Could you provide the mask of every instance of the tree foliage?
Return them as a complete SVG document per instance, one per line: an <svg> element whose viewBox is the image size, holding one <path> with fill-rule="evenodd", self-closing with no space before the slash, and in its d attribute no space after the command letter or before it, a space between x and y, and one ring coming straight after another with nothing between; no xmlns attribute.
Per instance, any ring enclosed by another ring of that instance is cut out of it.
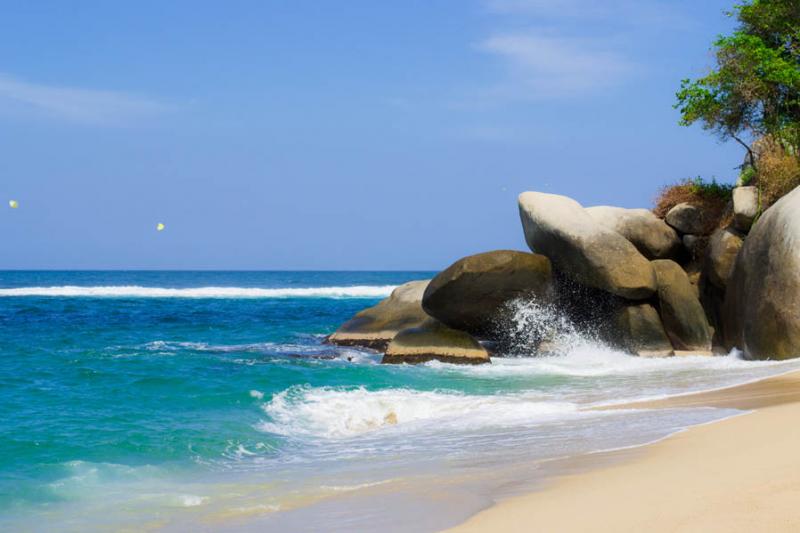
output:
<svg viewBox="0 0 800 533"><path fill-rule="evenodd" d="M728 15L738 19L738 25L731 35L718 37L714 44L717 66L706 76L695 80L685 79L677 93L676 108L681 112L681 124L690 125L698 122L724 140L734 139L748 149L751 161L755 160L746 139L754 139L766 136L779 140L790 154L800 155L800 0L750 0L735 6Z"/></svg>

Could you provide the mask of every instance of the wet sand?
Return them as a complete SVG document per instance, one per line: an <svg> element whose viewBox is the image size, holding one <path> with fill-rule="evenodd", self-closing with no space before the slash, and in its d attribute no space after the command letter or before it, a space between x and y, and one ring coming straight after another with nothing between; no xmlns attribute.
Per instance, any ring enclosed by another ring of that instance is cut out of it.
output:
<svg viewBox="0 0 800 533"><path fill-rule="evenodd" d="M662 408L715 407L741 409L744 414L709 424L690 428L651 445L583 458L581 472L558 477L540 490L499 502L449 531L460 532L582 532L603 531L626 532L707 532L800 531L800 371L745 385L702 393L618 406L613 408Z"/></svg>

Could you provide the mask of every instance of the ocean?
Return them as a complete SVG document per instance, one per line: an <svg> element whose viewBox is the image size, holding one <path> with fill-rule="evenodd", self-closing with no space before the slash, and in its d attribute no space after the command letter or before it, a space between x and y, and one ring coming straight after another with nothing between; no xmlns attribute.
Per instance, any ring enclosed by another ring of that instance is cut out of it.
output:
<svg viewBox="0 0 800 533"><path fill-rule="evenodd" d="M360 309L376 303L400 283L433 276L428 272L12 272L0 272L0 529L6 531L432 531L460 521L500 497L540 484L564 458L648 443L685 428L736 414L726 409L592 410L586 407L680 394L738 384L800 368L797 362L747 362L734 353L727 356L644 359L626 356L574 331L566 352L553 357L497 357L491 365L462 367L434 362L418 366L380 366L380 353L323 345L323 338Z"/></svg>

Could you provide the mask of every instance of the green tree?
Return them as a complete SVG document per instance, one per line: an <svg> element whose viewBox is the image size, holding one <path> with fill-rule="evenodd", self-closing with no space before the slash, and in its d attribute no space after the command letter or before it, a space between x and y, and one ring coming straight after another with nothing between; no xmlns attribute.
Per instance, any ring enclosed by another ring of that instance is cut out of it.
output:
<svg viewBox="0 0 800 533"><path fill-rule="evenodd" d="M694 80L684 79L677 94L676 108L681 112L681 124L687 126L698 122L724 140L733 139L746 148L754 166L755 160L748 140L769 136L780 141L788 152L798 156L800 152L800 0L750 0L735 6L728 15L737 19L739 24L731 35L718 37L714 44L717 65L707 76Z"/></svg>

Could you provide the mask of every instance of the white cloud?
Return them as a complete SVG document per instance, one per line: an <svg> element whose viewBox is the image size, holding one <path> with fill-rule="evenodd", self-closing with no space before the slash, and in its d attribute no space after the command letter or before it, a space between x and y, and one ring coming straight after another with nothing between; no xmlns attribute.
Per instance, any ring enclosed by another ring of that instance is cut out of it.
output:
<svg viewBox="0 0 800 533"><path fill-rule="evenodd" d="M156 115L168 109L166 105L151 99L122 92L79 88L32 83L4 74L0 74L0 111L19 113L33 113L81 123L94 124L115 124L124 123Z"/></svg>
<svg viewBox="0 0 800 533"><path fill-rule="evenodd" d="M578 94L618 83L631 73L634 68L633 64L621 54L607 48L603 42L587 39L578 39L546 34L542 32L502 33L491 36L479 45L479 49L500 57L509 68L509 77L490 90L497 96L511 98L553 98Z"/></svg>
<svg viewBox="0 0 800 533"><path fill-rule="evenodd" d="M505 72L498 80L479 91L482 104L535 99L554 99L586 94L624 84L645 69L634 57L636 43L662 32L685 28L688 23L677 3L668 4L662 0L483 0L486 10L493 15L494 31L476 45L477 49L500 60Z"/></svg>

